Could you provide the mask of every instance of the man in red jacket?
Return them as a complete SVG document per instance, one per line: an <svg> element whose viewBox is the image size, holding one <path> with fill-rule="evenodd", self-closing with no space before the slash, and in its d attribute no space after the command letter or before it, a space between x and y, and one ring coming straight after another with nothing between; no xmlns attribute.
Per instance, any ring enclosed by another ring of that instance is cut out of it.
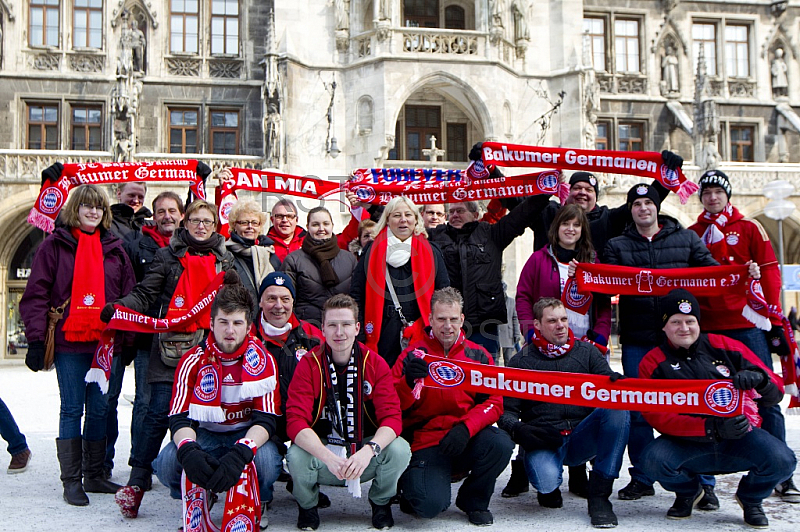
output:
<svg viewBox="0 0 800 532"><path fill-rule="evenodd" d="M489 396L453 389L423 388L417 401L411 393L417 379L428 375L428 363L413 353L418 350L443 358L493 365L492 357L483 347L466 339L461 327L464 323L463 300L456 288L448 287L434 292L431 301L430 328L413 339L411 345L401 354L393 367L393 375L403 411L404 437L411 441L412 456L410 465L400 480L401 509L424 518L433 518L448 508L451 502L451 478L467 476L456 498L456 506L467 514L469 521L476 525L491 525L494 519L488 508L497 478L508 465L514 445L506 433L492 426L503 413L503 398L498 395Z"/></svg>
<svg viewBox="0 0 800 532"><path fill-rule="evenodd" d="M307 233L305 230L298 226L298 209L292 201L284 198L278 201L273 208L271 212L270 219L272 225L267 234L274 242L275 253L282 263L288 254L294 251L301 249L303 240Z"/></svg>
<svg viewBox="0 0 800 532"><path fill-rule="evenodd" d="M400 404L389 368L383 358L355 340L360 328L357 304L349 295L339 294L330 298L323 307L323 332L326 342L301 358L290 384L286 408L287 432L293 443L287 454L287 465L294 481L293 493L299 508L297 527L302 530L316 530L320 523L317 509L319 484L345 486L355 497L360 497L361 481L373 480L369 493L373 527L386 530L394 525L390 503L397 490L397 481L408 464L411 455L408 443L398 436L402 429Z"/></svg>
<svg viewBox="0 0 800 532"><path fill-rule="evenodd" d="M784 356L789 355L789 349L783 334L780 301L781 275L770 240L758 221L746 219L730 202L732 190L728 177L720 170L711 170L704 173L699 180L701 201L704 208L696 223L688 228L698 234L720 264L745 264L751 260L759 264L761 271L761 282L765 298L771 309L771 329L765 333L757 328L741 314L746 302L744 295L728 295L699 299L702 312L705 317L701 326L703 331L717 333L742 342L769 368L773 368L771 352ZM758 410L763 420L762 428L785 443L785 420L778 404ZM800 503L800 492L790 478L775 488L785 502Z"/></svg>

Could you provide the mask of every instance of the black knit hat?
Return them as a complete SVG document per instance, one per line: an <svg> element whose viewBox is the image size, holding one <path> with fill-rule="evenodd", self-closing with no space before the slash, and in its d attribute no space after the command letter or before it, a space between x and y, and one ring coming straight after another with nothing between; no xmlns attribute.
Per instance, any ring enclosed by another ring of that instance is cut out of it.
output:
<svg viewBox="0 0 800 532"><path fill-rule="evenodd" d="M572 174L570 178L569 183L570 187L579 182L585 182L590 184L595 190L596 195L600 194L599 193L599 185L598 180L594 174L587 172L580 171Z"/></svg>
<svg viewBox="0 0 800 532"><path fill-rule="evenodd" d="M688 291L684 289L679 288L671 291L665 296L661 298L660 305L663 312L662 317L662 326L664 326L673 315L678 314L695 316L699 322L701 317L701 313L699 304L696 298Z"/></svg>
<svg viewBox="0 0 800 532"><path fill-rule="evenodd" d="M294 285L291 278L286 274L282 272L272 272L266 276L261 283L259 289L259 300L266 289L270 286L281 286L289 290L293 299L296 298Z"/></svg>
<svg viewBox="0 0 800 532"><path fill-rule="evenodd" d="M661 199L656 189L652 185L644 183L640 183L634 186L627 192L627 205L629 209L631 209L635 200L641 198L650 198L657 207L657 212L660 212L661 204Z"/></svg>
<svg viewBox="0 0 800 532"><path fill-rule="evenodd" d="M714 186L722 188L726 194L729 201L732 194L732 188L728 177L724 172L714 169L716 170L710 170L706 172L700 177L699 182L700 189L699 192L701 198L703 193L704 189Z"/></svg>

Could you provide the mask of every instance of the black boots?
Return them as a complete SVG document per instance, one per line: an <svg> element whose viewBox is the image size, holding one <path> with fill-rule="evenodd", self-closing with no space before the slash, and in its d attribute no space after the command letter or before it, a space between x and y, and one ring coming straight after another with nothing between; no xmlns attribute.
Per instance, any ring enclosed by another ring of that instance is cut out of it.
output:
<svg viewBox="0 0 800 532"><path fill-rule="evenodd" d="M83 439L83 485L85 492L115 494L121 486L106 479L103 470L103 466L106 450L106 439L90 442Z"/></svg>
<svg viewBox="0 0 800 532"><path fill-rule="evenodd" d="M63 497L68 504L78 506L85 506L89 504L89 500L85 492L81 481L82 459L81 437L73 439L56 439L57 453L61 471L61 480L64 488Z"/></svg>
<svg viewBox="0 0 800 532"><path fill-rule="evenodd" d="M601 477L593 471L589 475L588 492L588 512L590 516L592 526L596 528L611 528L618 526L618 521L616 516L609 498L612 494L614 479L606 479Z"/></svg>
<svg viewBox="0 0 800 532"><path fill-rule="evenodd" d="M517 458L511 461L511 475L507 485L501 492L501 496L504 498L512 498L529 491L529 481L524 466L523 460L521 458Z"/></svg>

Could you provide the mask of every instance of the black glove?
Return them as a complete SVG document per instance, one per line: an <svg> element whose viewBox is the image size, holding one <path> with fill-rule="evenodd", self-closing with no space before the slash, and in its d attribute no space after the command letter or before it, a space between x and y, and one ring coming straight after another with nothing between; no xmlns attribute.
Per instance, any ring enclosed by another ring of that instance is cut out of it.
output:
<svg viewBox="0 0 800 532"><path fill-rule="evenodd" d="M734 387L740 390L749 390L758 387L763 381L765 377L763 373L751 370L741 370L734 375L732 380Z"/></svg>
<svg viewBox="0 0 800 532"><path fill-rule="evenodd" d="M248 446L241 443L236 443L232 449L219 460L219 466L208 481L208 488L214 492L226 492L232 487L236 485L246 465L250 463L254 457L254 453Z"/></svg>
<svg viewBox="0 0 800 532"><path fill-rule="evenodd" d="M619 380L622 380L628 378L627 376L618 372L613 372L609 377L611 382L613 383Z"/></svg>
<svg viewBox="0 0 800 532"><path fill-rule="evenodd" d="M552 450L558 449L563 443L563 437L558 429L551 425L544 425L540 426L521 422L514 424L512 440L522 446L525 451L532 451L545 449Z"/></svg>
<svg viewBox="0 0 800 532"><path fill-rule="evenodd" d="M421 358L409 353L405 359L403 372L405 376L407 384L412 389L415 385L415 380L418 379L428 377L428 367L429 363L425 361Z"/></svg>
<svg viewBox="0 0 800 532"><path fill-rule="evenodd" d="M470 436L468 428L463 423L459 423L451 428L449 432L443 437L439 444L439 453L445 456L457 456L462 454L465 450L469 442Z"/></svg>
<svg viewBox="0 0 800 532"><path fill-rule="evenodd" d="M120 355L125 366L129 366L133 362L136 357L138 352L138 348L134 345L128 346L123 344Z"/></svg>
<svg viewBox="0 0 800 532"><path fill-rule="evenodd" d="M212 169L206 164L199 160L196 167L196 172L199 176L205 180L212 172Z"/></svg>
<svg viewBox="0 0 800 532"><path fill-rule="evenodd" d="M105 323L110 322L115 312L114 303L107 303L101 311L100 316L100 320Z"/></svg>
<svg viewBox="0 0 800 532"><path fill-rule="evenodd" d="M738 416L725 418L721 417L709 417L707 423L709 423L714 435L719 439L740 439L746 435L750 428L750 424L747 418L743 414Z"/></svg>
<svg viewBox="0 0 800 532"><path fill-rule="evenodd" d="M45 343L41 341L32 341L28 343L28 350L25 359L25 363L28 368L34 372L44 369Z"/></svg>
<svg viewBox="0 0 800 532"><path fill-rule="evenodd" d="M773 325L770 331L765 331L766 337L770 352L778 355L779 356L788 356L790 353L790 349L784 334L784 330L782 325Z"/></svg>
<svg viewBox="0 0 800 532"><path fill-rule="evenodd" d="M667 150L663 150L661 154L664 165L671 170L676 170L682 167L684 161L682 157L673 152Z"/></svg>
<svg viewBox="0 0 800 532"><path fill-rule="evenodd" d="M177 451L177 458L184 470L189 480L198 485L210 490L210 479L220 465L220 461L215 458L203 450L197 442L189 442L182 445Z"/></svg>
<svg viewBox="0 0 800 532"><path fill-rule="evenodd" d="M48 179L54 182L61 178L64 166L60 163L57 162L43 170L41 176L43 185Z"/></svg>
<svg viewBox="0 0 800 532"><path fill-rule="evenodd" d="M482 161L482 141L474 144L469 153L468 158L474 161Z"/></svg>

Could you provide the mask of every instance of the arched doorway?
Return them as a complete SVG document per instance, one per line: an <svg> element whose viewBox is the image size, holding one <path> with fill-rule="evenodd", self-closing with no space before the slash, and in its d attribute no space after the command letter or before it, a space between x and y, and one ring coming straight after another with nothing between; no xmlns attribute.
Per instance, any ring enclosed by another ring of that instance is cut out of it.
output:
<svg viewBox="0 0 800 532"><path fill-rule="evenodd" d="M24 326L19 313L19 302L26 287L34 254L36 250L46 236L44 232L32 227L17 245L6 270L7 271L5 287L5 311L4 316L6 341L4 345L4 358L23 358L27 352L27 340L25 336Z"/></svg>

